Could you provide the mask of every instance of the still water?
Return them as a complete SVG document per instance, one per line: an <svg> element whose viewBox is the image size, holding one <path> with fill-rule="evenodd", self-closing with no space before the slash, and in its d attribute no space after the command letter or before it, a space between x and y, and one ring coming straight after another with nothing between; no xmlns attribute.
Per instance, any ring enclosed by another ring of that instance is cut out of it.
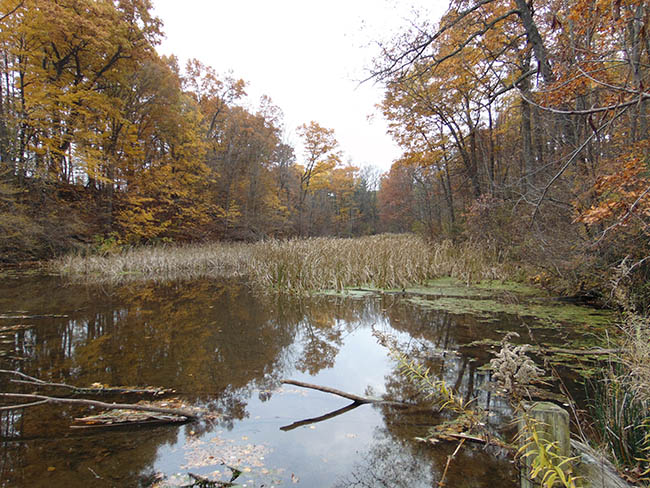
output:
<svg viewBox="0 0 650 488"><path fill-rule="evenodd" d="M470 316L418 308L397 295L352 298L320 297L305 299L257 295L239 282L200 281L108 287L67 284L55 277L7 279L0 286L0 366L5 369L16 369L44 380L86 386L94 384L171 387L185 404L203 406L215 415L213 420L176 426L138 427L111 429L70 429L73 419L90 411L51 404L1 413L0 487L131 487L191 485L188 473L228 481L234 467L242 473L236 481L240 486L369 487L435 487L456 444L424 444L413 440L444 419L421 408L399 409L382 405L365 405L339 412L351 402L329 394L280 384L282 379L302 380L350 392L410 401L416 398L385 347L381 345L372 331L388 334L431 367L433 374L491 411L490 420L502 424L509 414L504 404L479 388L487 374L479 368L492 357L483 347L462 347L476 339L501 338L505 331L521 328L516 318L503 316L499 322L486 323ZM507 457L468 445L448 468L447 487L518 487L516 470ZM2 391L34 391L29 387L9 383L7 375L0 375ZM300 422L326 416L332 412L341 413L317 422ZM121 397L103 401L125 401Z"/></svg>

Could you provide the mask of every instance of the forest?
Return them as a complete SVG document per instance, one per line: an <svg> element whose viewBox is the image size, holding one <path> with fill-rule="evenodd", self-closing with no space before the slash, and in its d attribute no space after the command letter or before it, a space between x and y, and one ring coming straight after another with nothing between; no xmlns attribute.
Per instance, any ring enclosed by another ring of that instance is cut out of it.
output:
<svg viewBox="0 0 650 488"><path fill-rule="evenodd" d="M194 59L181 68L176 58L159 56L155 50L162 34L160 21L152 16L149 1L38 1L2 2L0 114L1 203L0 212L2 262L51 257L92 241L134 244L168 241L257 240L267 236L315 235L356 235L376 232L377 218L372 174L344 161L333 131L311 121L297 129L306 150L298 159L283 137L282 111L266 96L254 107L246 98L246 82L229 75L219 76L213 69Z"/></svg>
<svg viewBox="0 0 650 488"><path fill-rule="evenodd" d="M648 79L650 56L647 6L639 0L535 0L453 0L442 20L420 19L393 39L382 40L368 78L384 84L386 93L379 109L390 122L390 133L404 150L387 174L357 167L340 150L334 131L310 120L297 129L304 150L298 152L286 142L282 111L266 96L253 105L246 97L246 82L231 74L221 75L194 58L181 67L176 58L157 55L156 48L164 31L148 0L2 0L0 11L0 261L5 263L48 258L75 250L160 242L255 241L269 237L318 236L355 236L385 232L418 232L432 240L475 241L497 250L504 259L533 266L532 279L568 294L606 294L612 279L626 289L635 305L648 306L648 220L650 213L648 166Z"/></svg>

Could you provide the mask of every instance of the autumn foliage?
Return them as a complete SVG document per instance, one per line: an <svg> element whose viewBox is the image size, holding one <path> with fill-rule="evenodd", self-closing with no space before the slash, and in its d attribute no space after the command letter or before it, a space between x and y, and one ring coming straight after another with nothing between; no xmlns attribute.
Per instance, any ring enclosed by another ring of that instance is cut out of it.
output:
<svg viewBox="0 0 650 488"><path fill-rule="evenodd" d="M246 82L230 75L222 76L197 60L190 60L183 69L175 58L157 55L155 48L162 34L161 22L151 14L150 0L0 0L0 261L50 256L87 243L107 241L123 244L170 240L257 239L269 235L359 234L363 220L373 213L361 209L373 192L357 167L342 164L334 133L313 122L304 125L300 133L307 152L296 157L294 149L283 141L285 130L280 109L266 96L256 105L246 99Z"/></svg>
<svg viewBox="0 0 650 488"><path fill-rule="evenodd" d="M438 25L422 20L414 22L412 30L384 44L373 73L387 85L382 110L390 122L392 135L404 149L404 156L382 181L379 205L385 222L415 224L416 216L429 218L428 233L483 240L514 258L528 260L541 269L539 280L578 293L602 289L609 280L606 270L621 269L621 263L630 271L626 276L641 288L648 278L650 202L648 111L650 75L650 10L641 0L602 1L598 0L453 0ZM427 201L433 202L430 215L422 215Z"/></svg>
<svg viewBox="0 0 650 488"><path fill-rule="evenodd" d="M134 244L161 241L256 240L269 236L357 235L382 231L418 231L430 238L472 239L497 247L501 255L536 263L539 281L585 293L607 282L602 270L618 269L617 275L639 285L648 278L650 186L648 175L648 117L650 49L648 7L641 0L453 0L438 24L420 17L409 30L382 45L373 74L386 88L381 110L390 123L390 133L403 148L403 155L375 188L377 177L345 161L333 130L311 121L296 129L302 147L297 151L286 142L282 111L266 96L256 104L247 99L245 82L232 75L222 75L195 59L180 67L176 58L159 56L155 50L163 29L147 0L0 0L0 260L48 257L90 243Z"/></svg>

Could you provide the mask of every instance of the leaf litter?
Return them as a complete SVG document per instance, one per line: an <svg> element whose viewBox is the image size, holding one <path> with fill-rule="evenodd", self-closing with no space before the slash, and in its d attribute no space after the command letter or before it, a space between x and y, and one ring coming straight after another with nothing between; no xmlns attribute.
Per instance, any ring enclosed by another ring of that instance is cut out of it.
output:
<svg viewBox="0 0 650 488"><path fill-rule="evenodd" d="M179 467L185 472L167 476L154 486L159 488L166 487L201 486L196 484L199 477L206 486L233 486L250 487L257 486L255 480L266 480L261 486L276 486L279 482L285 469L270 469L265 466L265 458L272 450L266 445L240 442L249 440L246 436L242 436L241 440L222 438L220 433L210 439L200 438L189 436L183 448L184 452L184 464ZM198 476L193 471L200 471L202 475Z"/></svg>

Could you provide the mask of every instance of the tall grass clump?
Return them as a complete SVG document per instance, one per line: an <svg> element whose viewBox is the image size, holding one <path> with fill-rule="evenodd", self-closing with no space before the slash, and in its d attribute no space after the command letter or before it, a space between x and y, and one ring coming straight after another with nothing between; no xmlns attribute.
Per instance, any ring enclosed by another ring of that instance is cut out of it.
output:
<svg viewBox="0 0 650 488"><path fill-rule="evenodd" d="M272 239L255 243L221 243L175 246L167 244L153 247L130 248L101 255L69 256L56 261L53 266L64 275L107 281L212 277L246 277L261 289L297 293L306 293L318 290L341 290L352 287L370 287L380 289L398 289L425 284L428 280L445 276L456 277L468 283L485 279L504 279L512 275L505 265L499 253L490 247L468 242L457 244L447 241L433 244L414 234L385 234L356 238L321 238L278 240Z"/></svg>
<svg viewBox="0 0 650 488"><path fill-rule="evenodd" d="M430 248L426 242L418 237L409 235L380 235L351 239L330 238L296 239L284 241L273 240L256 244L253 250L250 276L252 280L265 288L300 292L304 291L328 289L341 290L345 288L362 286L386 289L398 288L425 283L432 275L432 259Z"/></svg>
<svg viewBox="0 0 650 488"><path fill-rule="evenodd" d="M265 289L287 290L300 292L304 291L328 289L340 290L352 287L368 287L382 289L400 289L417 285L424 285L428 280L445 276L452 276L469 283L486 279L505 279L513 274L500 261L497 252L470 242L455 245L450 241L432 244L418 236L409 234L385 234L350 239L332 238L297 239L283 241L272 240L256 244L253 251L250 277Z"/></svg>
<svg viewBox="0 0 650 488"><path fill-rule="evenodd" d="M503 250L494 244L477 242L472 240L456 243L446 240L441 242L433 244L431 248L432 256L432 268L434 277L449 276L459 279L468 284L474 283L483 280L525 280L525 276L520 266L508 259Z"/></svg>
<svg viewBox="0 0 650 488"><path fill-rule="evenodd" d="M621 352L615 360L602 370L601 377L594 385L591 403L592 413L602 446L609 458L641 486L650 487L650 360L650 316L637 313L629 300L629 295L623 286L614 290L617 300L624 309L620 342Z"/></svg>
<svg viewBox="0 0 650 488"><path fill-rule="evenodd" d="M650 404L646 398L633 388L637 380L631 380L625 366L620 365L609 370L597 384L592 407L595 423L602 442L602 448L621 470L625 471L639 482L650 483Z"/></svg>
<svg viewBox="0 0 650 488"><path fill-rule="evenodd" d="M64 275L95 281L152 280L209 277L233 277L246 275L250 253L244 244L214 243L210 244L176 246L167 244L151 247L127 248L120 251L96 255L70 255L53 262L54 269Z"/></svg>

